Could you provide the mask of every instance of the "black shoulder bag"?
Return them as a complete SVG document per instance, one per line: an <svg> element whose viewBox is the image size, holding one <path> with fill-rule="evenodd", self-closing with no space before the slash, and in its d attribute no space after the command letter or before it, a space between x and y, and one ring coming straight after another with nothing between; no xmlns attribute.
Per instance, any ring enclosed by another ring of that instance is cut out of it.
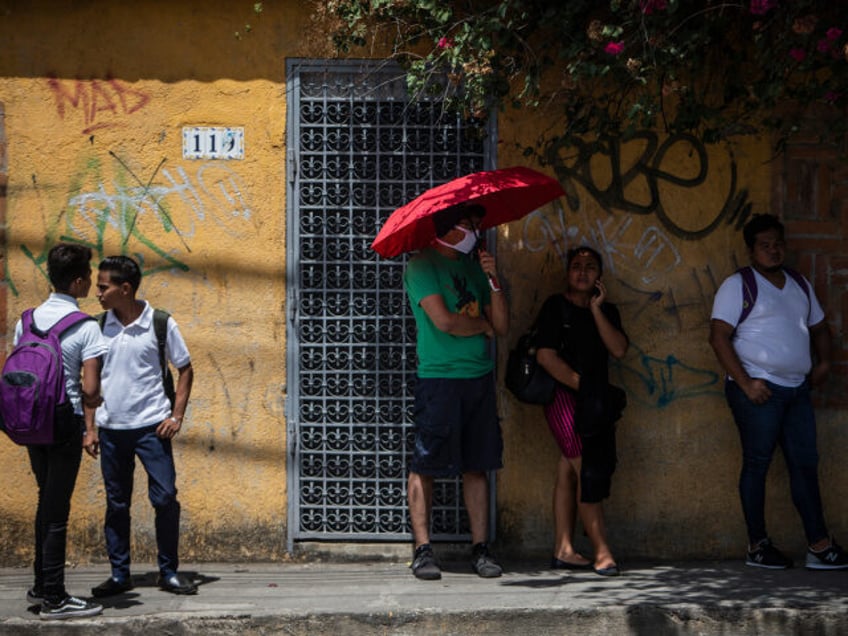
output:
<svg viewBox="0 0 848 636"><path fill-rule="evenodd" d="M519 401L529 404L545 405L553 402L557 381L537 362L536 355L537 350L536 341L538 330L538 319L519 339L516 345L510 352L508 358L505 377L505 384L507 388ZM561 310L565 319L566 310L563 302Z"/></svg>

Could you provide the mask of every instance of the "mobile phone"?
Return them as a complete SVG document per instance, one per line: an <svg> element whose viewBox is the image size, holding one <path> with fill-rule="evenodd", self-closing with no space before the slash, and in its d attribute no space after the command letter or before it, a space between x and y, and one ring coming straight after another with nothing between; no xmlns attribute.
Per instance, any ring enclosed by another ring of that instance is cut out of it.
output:
<svg viewBox="0 0 848 636"><path fill-rule="evenodd" d="M600 295L601 291L599 287L598 287L596 283L593 287L592 292L592 296L594 297Z"/></svg>

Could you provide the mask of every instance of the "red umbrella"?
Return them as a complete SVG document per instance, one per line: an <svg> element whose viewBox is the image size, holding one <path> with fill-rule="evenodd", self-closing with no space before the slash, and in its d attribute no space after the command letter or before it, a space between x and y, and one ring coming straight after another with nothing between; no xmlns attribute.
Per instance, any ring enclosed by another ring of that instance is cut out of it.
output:
<svg viewBox="0 0 848 636"><path fill-rule="evenodd" d="M530 168L517 166L467 175L427 190L407 204L395 210L389 217L372 244L372 248L384 257L391 257L428 246L435 237L435 228L432 217L437 212L460 203L470 203L482 205L486 211L479 229L484 229L521 218L541 206L565 194L562 187L556 180Z"/></svg>

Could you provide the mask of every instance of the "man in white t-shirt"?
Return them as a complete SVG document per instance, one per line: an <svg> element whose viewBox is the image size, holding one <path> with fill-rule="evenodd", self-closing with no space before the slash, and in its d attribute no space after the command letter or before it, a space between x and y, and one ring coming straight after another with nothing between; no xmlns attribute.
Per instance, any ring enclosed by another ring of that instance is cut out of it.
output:
<svg viewBox="0 0 848 636"><path fill-rule="evenodd" d="M785 256L784 226L774 215L762 214L751 218L742 231L751 259L752 279L738 271L725 280L717 292L712 311L710 343L727 376L725 394L740 434L743 458L739 489L749 542L746 565L774 569L790 568L793 562L774 546L767 534L764 513L766 476L776 447L780 445L787 465L793 502L802 520L808 544L805 566L815 570L848 568L848 555L831 538L824 520L817 472L818 466L815 419L809 388L822 383L830 371L830 334L823 311L809 282L798 274L789 275L783 265ZM743 312L743 304L753 301L753 307ZM815 355L815 366L811 355L811 342Z"/></svg>
<svg viewBox="0 0 848 636"><path fill-rule="evenodd" d="M67 531L71 500L81 462L83 447L91 457L97 457L97 436L94 424L94 411L100 400L99 358L106 350L106 344L95 321L84 320L70 327L60 336L66 393L73 406L76 424L70 437L48 445L27 445L31 468L38 484L38 499L35 522L34 586L25 595L30 603L41 603L40 617L47 620L94 616L102 611L102 605L68 595L64 583ZM77 299L87 297L91 286L91 249L81 245L60 243L50 249L47 262L48 276L55 291L33 311L33 325L46 331L71 313L79 310ZM21 321L16 326L14 339L15 345L23 334Z"/></svg>
<svg viewBox="0 0 848 636"><path fill-rule="evenodd" d="M148 476L148 496L154 508L160 589L176 594L194 594L198 590L193 582L178 572L178 553L180 505L177 499L176 476L171 441L181 428L193 381L193 371L189 353L175 320L168 315L165 351L167 362L177 368L179 373L173 407L165 391L153 309L146 301L137 300L136 296L141 280L141 270L134 260L125 256L111 256L100 262L96 296L107 313L103 322L103 334L109 344L101 374L103 402L96 414L100 440L101 464L107 499L105 526L106 543L112 570L110 578L91 590L94 597L105 597L123 593L133 588L130 570L130 513L135 457L139 458Z"/></svg>

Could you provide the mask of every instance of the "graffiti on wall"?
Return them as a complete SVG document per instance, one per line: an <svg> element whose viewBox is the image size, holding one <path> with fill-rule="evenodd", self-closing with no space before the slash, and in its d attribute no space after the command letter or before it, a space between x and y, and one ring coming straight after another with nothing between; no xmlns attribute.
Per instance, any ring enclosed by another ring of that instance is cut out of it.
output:
<svg viewBox="0 0 848 636"><path fill-rule="evenodd" d="M90 134L98 130L118 125L120 120L141 110L150 102L150 96L144 92L131 87L117 79L64 81L56 78L48 78L47 83L54 97L57 113L60 119L67 121L73 114L82 119L81 134Z"/></svg>
<svg viewBox="0 0 848 636"><path fill-rule="evenodd" d="M690 365L670 354L662 358L650 355L634 344L630 346L632 350L626 361L619 363L619 371L622 383L631 397L635 397L644 403L659 408L666 407L675 400L701 396L719 391L720 375L713 370L700 368ZM632 364L633 357L634 352L636 361Z"/></svg>
<svg viewBox="0 0 848 636"><path fill-rule="evenodd" d="M660 185L667 184L686 189L691 189L705 184L709 176L709 155L703 143L692 135L680 133L668 136L661 144L654 131L640 131L624 142L620 137L603 137L591 142L569 137L556 141L548 148L547 156L566 192L566 199L572 211L579 209L580 202L577 188L579 184L606 211L618 210L635 215L655 215L664 229L676 237L689 240L699 239L711 233L722 223L735 223L738 229L743 225L751 210L747 191L738 187L736 162L729 150L728 160L730 182L722 204L711 210L703 210L696 225L691 227L679 221L665 203ZM628 188L638 181L646 186L647 198L635 197L629 194ZM624 145L639 148L635 161L624 160L628 153ZM684 166L668 157L682 153L691 159ZM596 174L610 174L608 183L601 185Z"/></svg>
<svg viewBox="0 0 848 636"><path fill-rule="evenodd" d="M45 266L48 250L58 241L77 242L91 247L98 259L114 252L117 243L120 253L131 255L140 262L145 276L164 271L188 271L183 255L191 252L191 243L201 226L211 223L216 230L231 238L242 238L255 231L255 221L241 177L225 162L210 161L188 168L182 165L168 168L164 159L147 172L131 167L132 162L109 151L109 176L100 155L92 155L84 158L82 167L73 177L66 190L68 194L60 214L52 218L43 209L46 205L37 178L33 175L32 184L42 212L46 240L36 248L26 244L21 246L22 253L46 276ZM13 293L17 293L13 280L9 283Z"/></svg>
<svg viewBox="0 0 848 636"><path fill-rule="evenodd" d="M730 149L724 157L712 147L711 152L696 138L683 134L668 136L662 143L653 131L642 131L626 142L616 138L603 138L593 142L572 139L552 146L547 157L566 192L565 205L557 204L527 216L521 229L520 241L523 251L554 253L564 267L568 247L583 243L595 247L604 257L605 275L618 281L615 299L632 330L634 343L626 360L617 366L621 381L636 399L660 409L678 400L720 392L718 372L692 360L697 349L705 350L712 299L720 281L709 264L695 266L687 256L693 245L720 230L737 232L749 218L752 208L747 189L739 186L736 161ZM704 341L684 355L667 349L675 334L704 332Z"/></svg>

